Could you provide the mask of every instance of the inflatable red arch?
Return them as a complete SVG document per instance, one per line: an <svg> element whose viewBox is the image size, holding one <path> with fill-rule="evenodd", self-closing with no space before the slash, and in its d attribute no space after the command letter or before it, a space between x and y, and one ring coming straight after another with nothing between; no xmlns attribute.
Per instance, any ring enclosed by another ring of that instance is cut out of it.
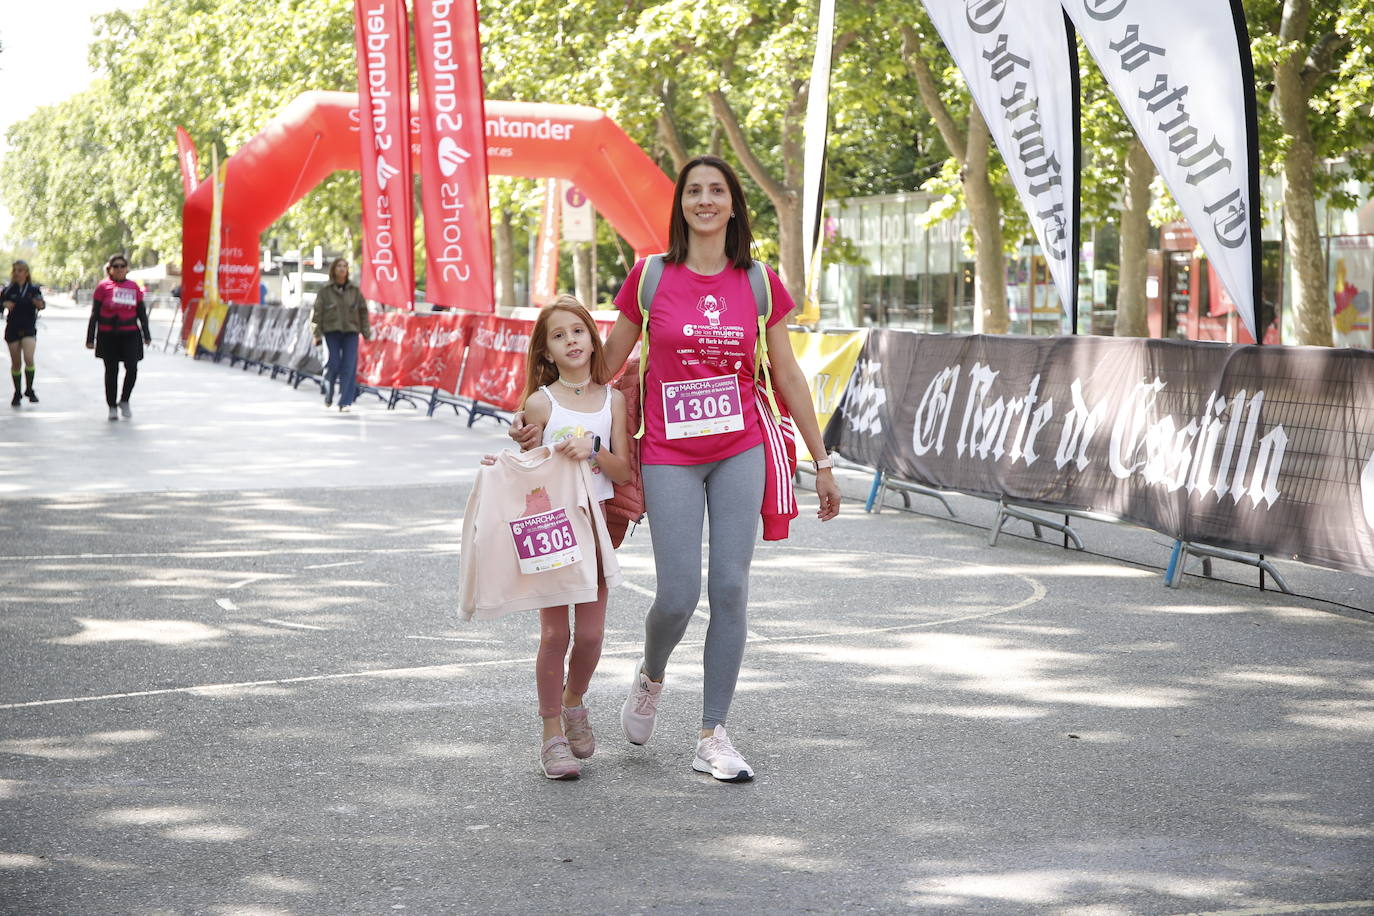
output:
<svg viewBox="0 0 1374 916"><path fill-rule="evenodd" d="M601 110L584 106L488 100L486 108L489 172L535 178L564 178L574 183L640 256L665 250L673 183L637 144ZM220 299L227 302L254 303L259 299L259 236L287 209L336 170L359 169L358 102L356 93L312 91L302 94L258 134L228 159L221 225ZM202 297L211 210L211 184L204 181L185 201L183 212L183 302ZM412 151L418 158L419 122L412 116Z"/></svg>

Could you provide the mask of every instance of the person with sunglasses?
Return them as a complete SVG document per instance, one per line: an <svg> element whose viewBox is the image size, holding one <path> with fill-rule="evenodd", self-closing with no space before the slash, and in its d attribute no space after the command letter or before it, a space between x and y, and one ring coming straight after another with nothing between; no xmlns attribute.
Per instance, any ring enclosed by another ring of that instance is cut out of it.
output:
<svg viewBox="0 0 1374 916"><path fill-rule="evenodd" d="M99 283L94 291L92 312L89 320L86 344L105 365L105 390L109 421L119 420L121 413L125 419L131 418L130 398L137 378L137 363L143 359L144 344L151 344L150 324L142 290L134 281L127 279L128 263L126 256L115 254L108 259L106 266L107 278ZM122 391L118 385L119 367L122 362L126 371ZM116 391L121 394L116 402Z"/></svg>

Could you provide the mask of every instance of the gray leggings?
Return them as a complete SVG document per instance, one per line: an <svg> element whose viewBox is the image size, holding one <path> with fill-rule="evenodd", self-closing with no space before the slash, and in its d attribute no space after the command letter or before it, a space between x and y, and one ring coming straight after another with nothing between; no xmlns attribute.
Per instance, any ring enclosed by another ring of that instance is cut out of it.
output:
<svg viewBox="0 0 1374 916"><path fill-rule="evenodd" d="M757 533L764 488L764 451L761 445L720 461L699 465L644 465L641 472L655 560L657 583L655 599L646 619L645 672L655 680L662 680L670 654L682 639L701 596L701 553L704 517L710 516L708 593L710 616L704 648L703 708L702 729L724 723L733 697L747 636L748 576Z"/></svg>

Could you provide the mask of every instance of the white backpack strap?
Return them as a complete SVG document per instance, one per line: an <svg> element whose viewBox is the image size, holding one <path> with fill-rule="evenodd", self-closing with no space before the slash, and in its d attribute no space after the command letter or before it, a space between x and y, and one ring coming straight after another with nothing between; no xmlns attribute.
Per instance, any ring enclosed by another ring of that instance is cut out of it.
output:
<svg viewBox="0 0 1374 916"><path fill-rule="evenodd" d="M749 281L756 305L757 316L766 319L771 315L771 287L768 281L766 270L761 261L753 260L747 271Z"/></svg>
<svg viewBox="0 0 1374 916"><path fill-rule="evenodd" d="M762 389L775 419L781 418L767 365L768 358L767 343L767 327L772 308L772 296L771 287L765 267L761 262L753 260L747 272L756 305L757 321L757 337L755 359L755 381Z"/></svg>
<svg viewBox="0 0 1374 916"><path fill-rule="evenodd" d="M650 307L665 268L665 254L655 254L646 258L640 274L637 290L637 299L641 313L641 328L639 371L640 425L633 438L638 439L643 437L645 431L644 382L647 363L649 320Z"/></svg>
<svg viewBox="0 0 1374 916"><path fill-rule="evenodd" d="M639 280L637 296L642 315L647 320L647 315L663 273L665 266L665 254L655 254L646 258Z"/></svg>

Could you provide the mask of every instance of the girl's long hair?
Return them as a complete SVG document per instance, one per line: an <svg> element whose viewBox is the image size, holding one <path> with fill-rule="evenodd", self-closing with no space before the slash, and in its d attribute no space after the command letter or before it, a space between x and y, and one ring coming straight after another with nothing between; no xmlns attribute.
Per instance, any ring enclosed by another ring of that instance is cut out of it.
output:
<svg viewBox="0 0 1374 916"><path fill-rule="evenodd" d="M22 268L26 274L28 283L33 283L32 276L28 262L22 259L13 261L10 280L11 284L17 284L17 272Z"/></svg>
<svg viewBox="0 0 1374 916"><path fill-rule="evenodd" d="M752 261L752 232L750 227L747 202L740 182L734 170L721 158L710 155L702 155L694 158L685 164L680 171L675 186L669 226L669 244L664 260L668 263L684 263L688 253L689 231L682 209L682 198L689 171L700 165L712 166L722 173L731 195L733 216L728 222L725 238L724 252L733 267L739 269L748 269Z"/></svg>
<svg viewBox="0 0 1374 916"><path fill-rule="evenodd" d="M562 295L540 311L530 336L527 358L526 385L522 398L522 404L542 387L554 383L559 375L558 369L549 358L547 347L548 323L554 312L559 311L567 312L582 322L589 332L592 354L589 366L591 370L592 381L598 384L607 384L611 379L605 360L603 343L594 320L588 311L577 298L570 295Z"/></svg>

